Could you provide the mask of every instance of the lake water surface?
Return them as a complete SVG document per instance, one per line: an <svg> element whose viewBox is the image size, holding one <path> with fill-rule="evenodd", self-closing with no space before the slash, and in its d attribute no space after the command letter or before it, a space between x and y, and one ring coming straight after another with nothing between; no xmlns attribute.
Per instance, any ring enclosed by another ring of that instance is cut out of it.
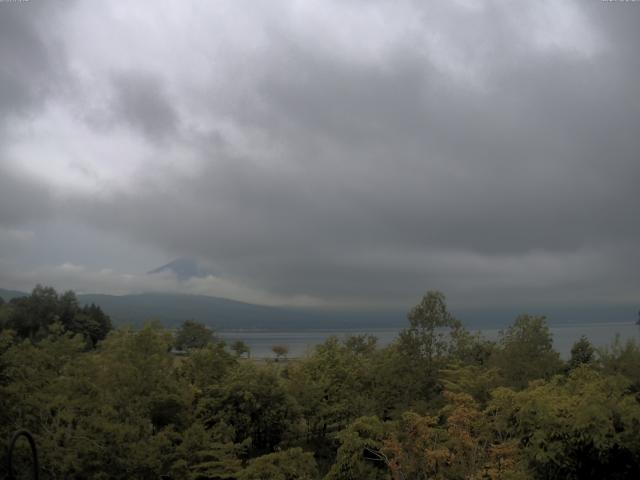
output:
<svg viewBox="0 0 640 480"><path fill-rule="evenodd" d="M273 345L286 345L289 349L289 357L301 357L312 351L314 346L324 342L329 336L334 335L341 339L347 336L366 333L371 334L377 337L379 346L385 346L392 342L401 330L397 328L376 328L371 330L355 329L309 330L279 332L275 331L224 331L217 334L228 342L240 339L247 343L251 350L251 355L258 358L275 356L271 350ZM584 335L597 347L603 347L611 344L618 334L622 341L633 339L640 343L640 327L632 323L585 323L586 324L550 325L554 340L554 348L565 358L569 358L570 350L575 341ZM487 339L494 340L498 338L500 329L478 329Z"/></svg>

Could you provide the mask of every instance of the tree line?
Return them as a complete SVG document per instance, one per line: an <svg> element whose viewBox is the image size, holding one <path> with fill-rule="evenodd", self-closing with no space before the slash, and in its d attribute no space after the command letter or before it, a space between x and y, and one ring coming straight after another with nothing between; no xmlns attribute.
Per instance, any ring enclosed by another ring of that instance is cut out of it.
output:
<svg viewBox="0 0 640 480"><path fill-rule="evenodd" d="M0 305L0 435L5 439L22 427L34 433L39 447L44 478L141 479L315 480L504 479L640 479L640 349L636 342L614 342L609 348L595 349L585 337L576 342L566 362L553 349L552 338L544 317L521 315L493 342L470 332L448 311L443 294L429 291L408 314L408 325L389 346L379 348L375 336L330 337L306 357L287 362L259 361L249 358L243 345L227 346L206 326L190 320L174 333L153 322L140 329L112 328L108 317L97 306L79 307L72 291L59 295L52 289L38 286L30 296ZM174 355L176 348L187 354Z"/></svg>

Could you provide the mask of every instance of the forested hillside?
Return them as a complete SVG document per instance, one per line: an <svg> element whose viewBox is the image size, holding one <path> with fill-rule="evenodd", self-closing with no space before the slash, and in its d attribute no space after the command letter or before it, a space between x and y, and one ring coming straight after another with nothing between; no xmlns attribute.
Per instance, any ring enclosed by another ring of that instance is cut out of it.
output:
<svg viewBox="0 0 640 480"><path fill-rule="evenodd" d="M196 295L161 293L140 293L127 295L81 294L76 295L77 303L82 306L94 304L109 312L110 318L115 326L126 326L141 327L151 319L160 322L168 328L176 327L186 318L194 319L213 326L217 329L246 329L291 330L312 329L355 328L397 327L403 324L404 311L396 308L388 309L335 309L307 307L277 307L254 304L205 295ZM0 289L0 299L8 300L29 295L25 292Z"/></svg>
<svg viewBox="0 0 640 480"><path fill-rule="evenodd" d="M603 350L594 349L586 338L577 342L567 363L553 350L551 336L543 317L521 315L493 342L471 334L448 311L443 294L430 292L408 313L408 323L393 344L380 349L373 336L331 337L304 359L254 360L240 343L229 348L204 325L188 321L175 333L151 323L140 329L112 328L109 316L98 307L79 306L75 295L38 286L29 297L0 303L0 435L5 439L22 427L34 433L39 449L42 478L133 479L235 479L239 480L456 479L626 479L640 475L640 348L636 343L614 344ZM28 472L26 451L18 451L18 471ZM1 468L6 469L3 449Z"/></svg>

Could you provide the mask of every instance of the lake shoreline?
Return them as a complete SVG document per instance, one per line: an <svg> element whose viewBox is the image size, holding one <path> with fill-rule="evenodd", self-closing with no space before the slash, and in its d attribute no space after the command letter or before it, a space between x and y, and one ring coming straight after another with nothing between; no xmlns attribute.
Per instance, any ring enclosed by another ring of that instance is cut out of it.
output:
<svg viewBox="0 0 640 480"><path fill-rule="evenodd" d="M315 346L322 343L331 336L336 336L341 339L351 335L369 334L378 337L378 345L382 347L392 343L404 327L392 327L384 328L376 327L366 328L350 327L341 329L307 329L271 330L265 329L255 330L243 329L233 330L227 329L217 331L218 336L229 343L236 340L243 340L251 349L252 357L269 359L274 356L271 350L273 345L287 345L289 349L289 358L303 357L310 353ZM633 322L582 322L567 324L549 324L549 328L553 336L555 349L560 353L563 358L568 358L572 344L584 335L597 347L604 347L610 345L618 334L623 342L633 338L640 342L640 327ZM479 333L489 340L497 340L503 327L468 329L471 333Z"/></svg>

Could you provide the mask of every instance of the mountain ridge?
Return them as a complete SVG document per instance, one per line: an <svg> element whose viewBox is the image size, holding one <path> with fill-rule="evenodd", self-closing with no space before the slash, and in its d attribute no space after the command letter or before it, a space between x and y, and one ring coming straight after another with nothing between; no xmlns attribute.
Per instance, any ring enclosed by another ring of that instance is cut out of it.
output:
<svg viewBox="0 0 640 480"><path fill-rule="evenodd" d="M80 304L96 303L111 317L115 325L142 326L145 322L156 320L169 327L175 327L185 320L192 319L205 323L219 330L271 330L275 331L320 330L332 330L341 331L347 329L360 330L403 327L407 326L406 313L410 308L376 308L350 309L311 307L282 307L259 305L226 298L194 294L153 292L122 295L98 294L77 294ZM470 330L486 328L505 328L520 314L545 315L552 326L608 322L635 323L637 316L636 305L601 305L562 307L545 307L451 308L452 312ZM0 289L0 296L7 301L11 298L29 294L14 290Z"/></svg>

